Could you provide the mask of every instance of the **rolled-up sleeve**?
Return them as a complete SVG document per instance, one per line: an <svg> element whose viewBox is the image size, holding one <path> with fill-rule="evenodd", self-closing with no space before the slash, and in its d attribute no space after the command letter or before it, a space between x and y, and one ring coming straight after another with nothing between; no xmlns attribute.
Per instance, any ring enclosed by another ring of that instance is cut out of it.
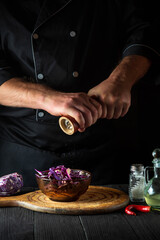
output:
<svg viewBox="0 0 160 240"><path fill-rule="evenodd" d="M128 46L124 49L123 53L123 57L131 55L139 55L144 56L150 59L155 61L158 60L160 61L160 52L159 52L155 49L149 46L150 45L138 44L132 44Z"/></svg>
<svg viewBox="0 0 160 240"><path fill-rule="evenodd" d="M153 61L160 61L160 38L158 41L157 31L156 26L148 19L141 13L142 9L136 8L134 4L132 6L128 4L127 3L126 8L124 15L124 25L123 25L126 30L124 34L124 45L123 49L122 56L123 57L131 55L141 55L146 57L152 60ZM145 5L143 10L145 11Z"/></svg>
<svg viewBox="0 0 160 240"><path fill-rule="evenodd" d="M5 60L5 55L0 46L0 85L1 85L8 80L12 78L17 76L17 74L13 67L11 66L10 65L6 59Z"/></svg>

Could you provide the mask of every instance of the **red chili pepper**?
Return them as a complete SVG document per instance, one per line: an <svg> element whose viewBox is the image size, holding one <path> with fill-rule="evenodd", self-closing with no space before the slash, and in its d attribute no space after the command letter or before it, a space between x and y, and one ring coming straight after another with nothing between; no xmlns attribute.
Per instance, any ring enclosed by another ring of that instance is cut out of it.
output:
<svg viewBox="0 0 160 240"><path fill-rule="evenodd" d="M141 212L150 212L151 210L151 206L136 205L129 205L125 208L125 212L129 215L135 215L137 214L133 211L131 210L133 209L137 210Z"/></svg>

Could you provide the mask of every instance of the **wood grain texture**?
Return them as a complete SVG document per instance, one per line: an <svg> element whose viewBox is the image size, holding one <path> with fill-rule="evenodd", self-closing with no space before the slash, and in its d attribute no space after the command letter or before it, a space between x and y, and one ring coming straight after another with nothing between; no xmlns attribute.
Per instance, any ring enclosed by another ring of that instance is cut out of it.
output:
<svg viewBox="0 0 160 240"><path fill-rule="evenodd" d="M127 194L122 191L115 189L106 187L94 186L89 186L87 192L80 197L79 200L72 202L59 202L51 200L39 190L25 194L16 196L4 197L0 197L0 207L11 206L17 206L26 208L34 211L50 213L61 214L69 214L73 215L86 214L94 214L105 213L115 211L120 209L126 206L129 202L129 198Z"/></svg>
<svg viewBox="0 0 160 240"><path fill-rule="evenodd" d="M54 239L63 240L98 240L96 239L105 240L152 240L160 240L160 213L152 212L147 213L137 212L137 216L131 216L126 214L123 209L116 211L104 214L88 215L63 215L49 214L35 211L31 211L27 209L23 208L15 207L0 207L0 240L56 240ZM123 191L127 193L128 191L128 185L108 185L107 187L111 188L115 188ZM22 194L25 194L30 191L37 190L35 189L25 189Z"/></svg>

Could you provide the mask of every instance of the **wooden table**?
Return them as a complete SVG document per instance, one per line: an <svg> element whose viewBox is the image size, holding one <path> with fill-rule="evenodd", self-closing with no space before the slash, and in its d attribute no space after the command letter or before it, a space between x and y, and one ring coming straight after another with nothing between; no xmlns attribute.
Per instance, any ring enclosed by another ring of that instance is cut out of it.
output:
<svg viewBox="0 0 160 240"><path fill-rule="evenodd" d="M115 212L105 214L97 215L81 215L77 216L71 215L59 215L44 213L36 212L26 209L18 207L5 207L0 209L0 240L52 240L56 239L61 240L98 240L159 240L160 238L160 213L144 213L138 212L137 216L129 216L125 214L124 209L119 210ZM107 187L117 188L117 189L125 191L127 194L127 185L108 185Z"/></svg>

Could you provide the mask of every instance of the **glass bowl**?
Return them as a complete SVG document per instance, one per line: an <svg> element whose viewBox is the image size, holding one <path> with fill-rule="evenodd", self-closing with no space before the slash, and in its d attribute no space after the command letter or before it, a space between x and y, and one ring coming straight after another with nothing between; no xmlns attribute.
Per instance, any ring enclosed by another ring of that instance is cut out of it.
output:
<svg viewBox="0 0 160 240"><path fill-rule="evenodd" d="M91 173L87 171L83 170L73 169L72 170L76 175L77 171L81 176L82 174L82 178L74 178L76 179L62 181L54 179L48 178L48 170L44 171L42 171L43 174L43 178L40 174L36 173L36 179L39 189L50 199L56 201L65 201L63 202L75 201L83 194L86 192L91 181ZM46 177L44 177L45 174Z"/></svg>

